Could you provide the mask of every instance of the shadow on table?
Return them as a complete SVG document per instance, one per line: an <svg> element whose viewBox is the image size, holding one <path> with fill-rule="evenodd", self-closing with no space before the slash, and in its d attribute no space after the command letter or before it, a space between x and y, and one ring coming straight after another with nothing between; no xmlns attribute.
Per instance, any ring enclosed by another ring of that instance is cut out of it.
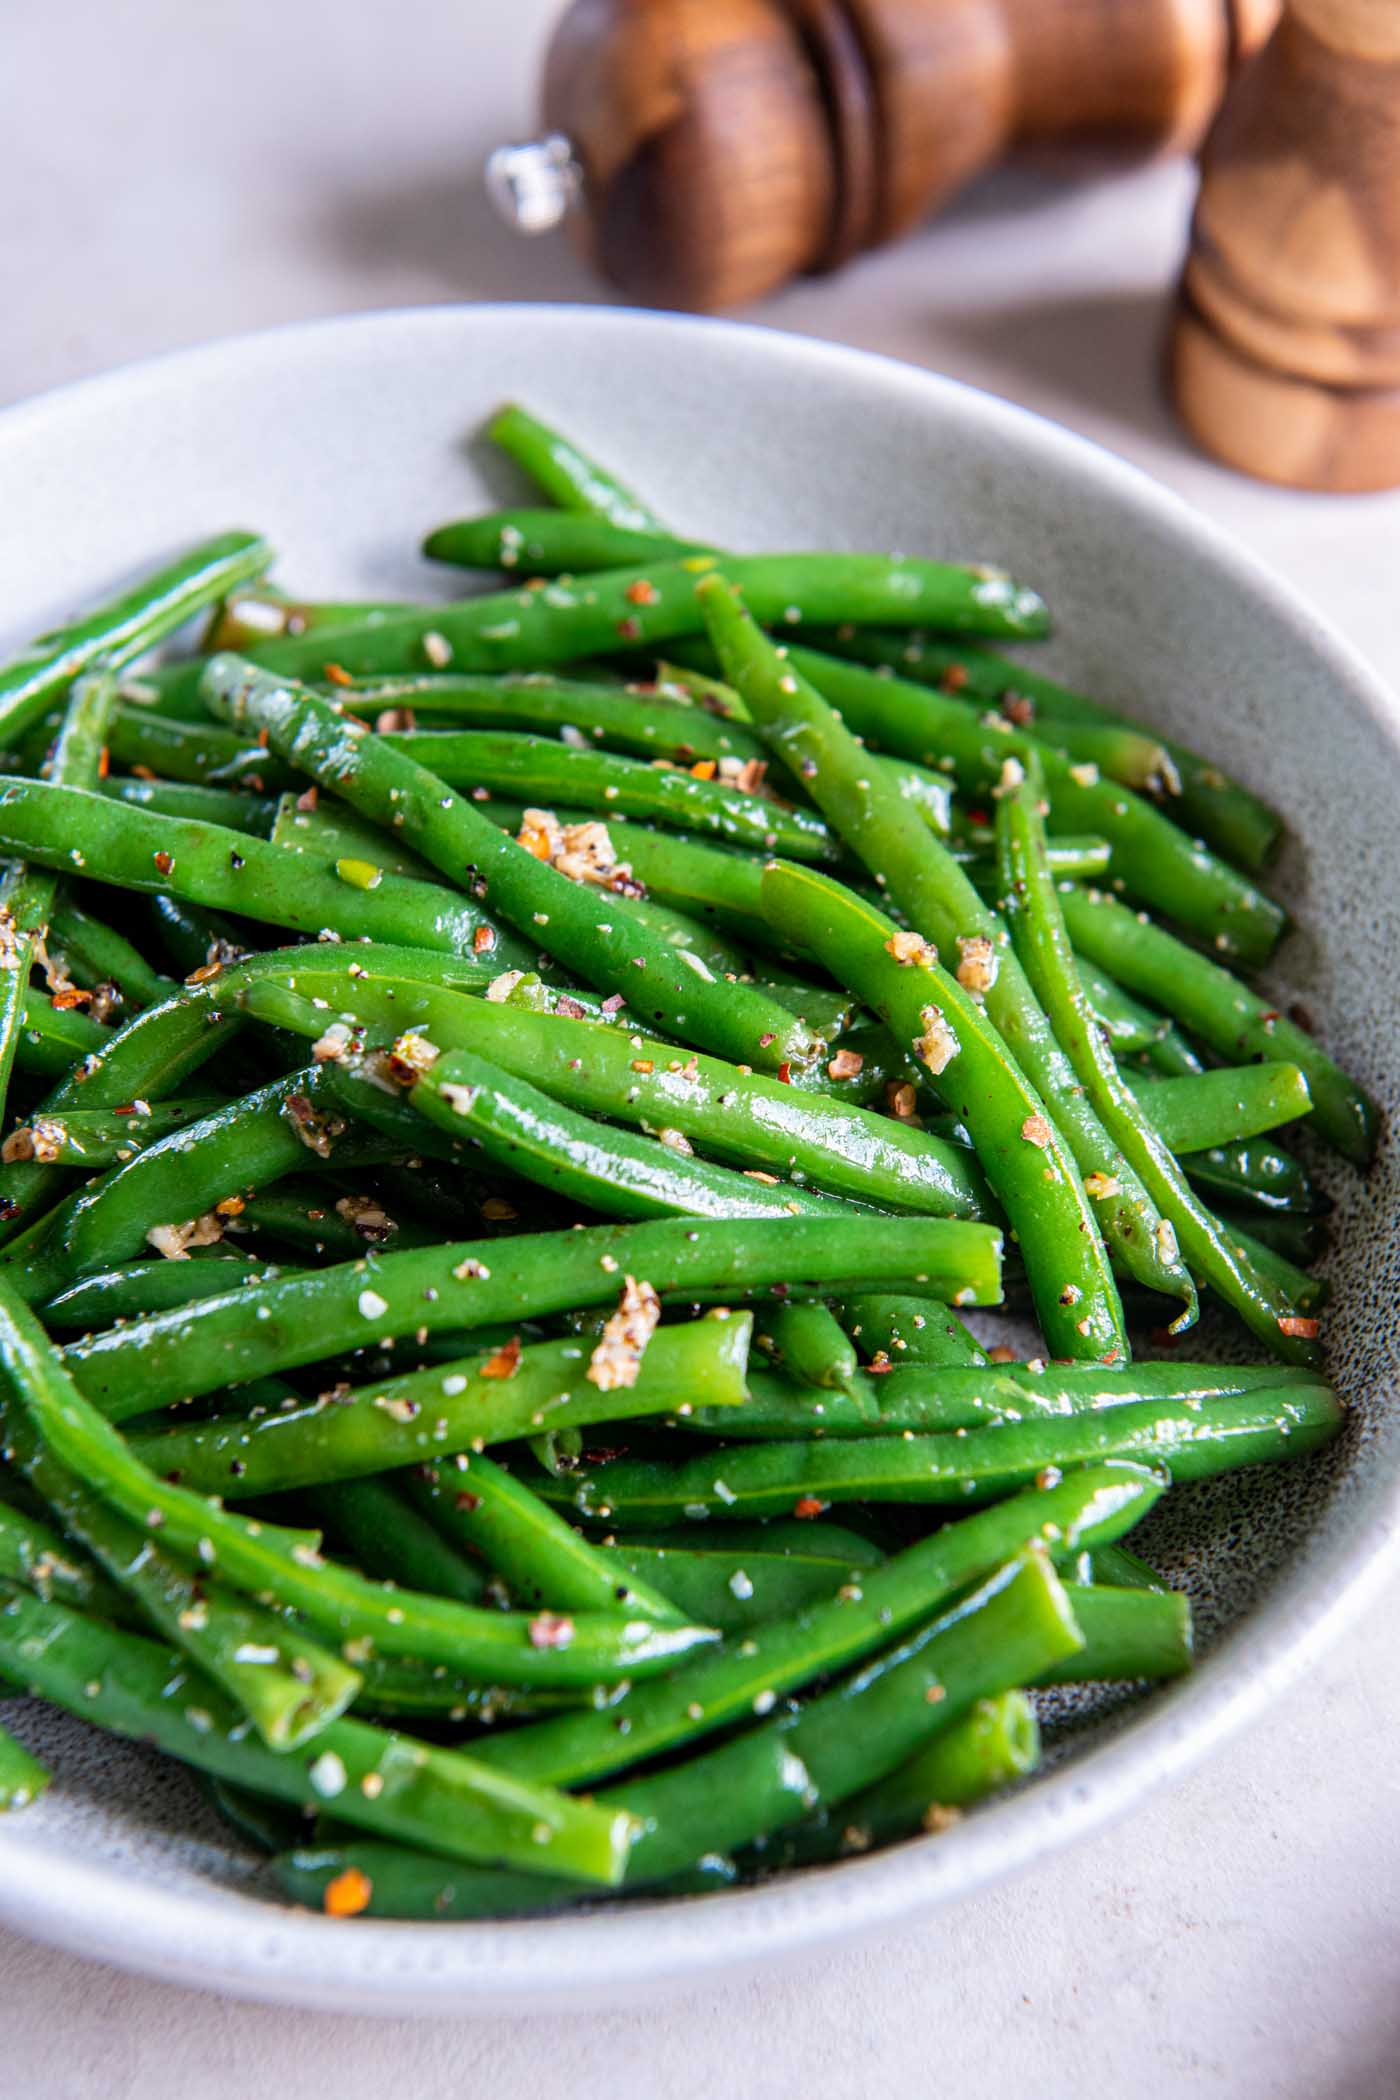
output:
<svg viewBox="0 0 1400 2100"><path fill-rule="evenodd" d="M598 301L607 293L586 269L570 241L562 232L533 240L514 234L498 217L483 190L479 169L469 155L398 190L386 190L368 180L361 191L345 190L331 199L324 222L324 235L342 259L371 285L378 276L400 289L406 274L438 288L438 297L455 300Z"/></svg>
<svg viewBox="0 0 1400 2100"><path fill-rule="evenodd" d="M982 385L1015 398L1045 402L1048 391L1076 424L1083 428L1086 412L1095 420L1168 444L1180 443L1180 433L1168 407L1162 387L1162 353L1166 321L1166 301L1155 288L1125 292L1098 292L972 311L939 309L931 322L941 345L951 345Z"/></svg>

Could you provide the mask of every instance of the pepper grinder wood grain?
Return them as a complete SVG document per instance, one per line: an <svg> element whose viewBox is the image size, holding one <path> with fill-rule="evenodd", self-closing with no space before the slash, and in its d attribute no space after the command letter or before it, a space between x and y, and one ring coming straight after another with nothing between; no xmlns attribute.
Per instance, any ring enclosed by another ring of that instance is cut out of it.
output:
<svg viewBox="0 0 1400 2100"><path fill-rule="evenodd" d="M1172 333L1169 378L1181 415L1202 444L1228 463L1267 480L1330 493L1375 490L1400 485L1400 0L1290 0L1270 42L1236 81L1202 150L1202 185Z"/></svg>
<svg viewBox="0 0 1400 2100"><path fill-rule="evenodd" d="M706 309L740 306L803 272L826 270L909 229L977 174L1018 148L1091 142L1137 152L1194 146L1218 104L1233 64L1269 33L1278 0L571 0L558 25L543 74L543 138L498 150L487 170L493 196L520 231L546 231L566 214L592 263L627 294L647 303Z"/></svg>

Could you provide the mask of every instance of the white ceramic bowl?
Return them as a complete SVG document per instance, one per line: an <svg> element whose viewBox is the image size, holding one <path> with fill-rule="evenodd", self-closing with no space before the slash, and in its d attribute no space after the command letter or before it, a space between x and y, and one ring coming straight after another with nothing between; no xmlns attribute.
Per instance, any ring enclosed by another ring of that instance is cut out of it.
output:
<svg viewBox="0 0 1400 2100"><path fill-rule="evenodd" d="M425 527L505 497L514 481L472 438L487 411L508 395L535 405L615 464L686 531L738 545L883 547L999 561L1047 591L1060 626L1041 660L1204 748L1283 807L1295 833L1278 878L1301 921L1274 978L1280 994L1305 996L1333 1050L1388 1103L1400 1064L1400 888L1395 879L1400 745L1385 695L1341 642L1194 512L1112 457L1032 416L958 385L880 359L729 324L536 306L387 313L240 339L84 384L0 416L2 643L14 643L183 541L233 522L265 528L280 549L281 575L307 594L432 594L442 585L414 551ZM249 1868L178 1767L50 1716L30 1739L53 1743L60 1779L47 1800L0 1830L0 1921L75 1950L188 1983L309 2006L392 2012L592 2006L791 1955L968 1893L1124 1809L1292 1681L1380 1571L1400 1515L1400 1419L1394 1393L1397 1324L1396 1161L1389 1149L1366 1183L1341 1173L1332 1362L1354 1407L1351 1434L1322 1462L1176 1493L1151 1547L1192 1588L1207 1656L1190 1681L1131 1707L1111 1697L1072 1717L1073 1737L1041 1779L943 1835L748 1892L532 1923L449 1925L340 1922L277 1907L249 1892Z"/></svg>

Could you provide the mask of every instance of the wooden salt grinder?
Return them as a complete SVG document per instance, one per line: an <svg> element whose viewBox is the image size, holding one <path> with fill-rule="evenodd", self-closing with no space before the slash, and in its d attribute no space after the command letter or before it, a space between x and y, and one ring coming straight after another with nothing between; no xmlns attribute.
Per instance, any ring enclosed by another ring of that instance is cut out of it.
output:
<svg viewBox="0 0 1400 2100"><path fill-rule="evenodd" d="M507 218L522 231L544 231L570 214L587 254L603 273L637 301L704 310L743 305L803 272L829 268L910 228L965 182L1019 145L1090 141L1142 151L1196 143L1220 100L1233 61L1269 34L1278 0L572 0L557 30L544 71L543 110L548 136L494 154L487 179Z"/></svg>
<svg viewBox="0 0 1400 2100"><path fill-rule="evenodd" d="M1228 463L1267 480L1330 493L1400 486L1400 0L1287 0L1275 36L1235 84L1205 145L1201 188L1171 341L1170 380L1181 415L1202 444Z"/></svg>

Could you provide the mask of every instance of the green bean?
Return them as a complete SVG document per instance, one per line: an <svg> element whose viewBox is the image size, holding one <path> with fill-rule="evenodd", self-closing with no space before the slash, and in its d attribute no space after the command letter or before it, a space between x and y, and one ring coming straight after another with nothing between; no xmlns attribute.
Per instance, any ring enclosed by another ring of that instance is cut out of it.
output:
<svg viewBox="0 0 1400 2100"><path fill-rule="evenodd" d="M205 1300L226 1295L230 1289L290 1273L274 1264L264 1265L226 1247L222 1259L174 1262L159 1258L134 1263L84 1279L59 1292L40 1307L46 1326L55 1329L90 1334L96 1328L194 1305Z"/></svg>
<svg viewBox="0 0 1400 2100"><path fill-rule="evenodd" d="M367 1641L387 1655L412 1655L505 1682L579 1684L658 1670L712 1636L708 1629L634 1622L615 1615L582 1614L560 1628L370 1581L320 1557L311 1536L235 1516L210 1499L158 1478L79 1392L41 1330L9 1287L0 1282L0 1357L20 1405L47 1447L100 1495L140 1527L158 1518L164 1547L274 1606L300 1612L312 1625L358 1645Z"/></svg>
<svg viewBox="0 0 1400 2100"><path fill-rule="evenodd" d="M107 741L112 759L131 770L145 769L164 779L186 784L247 789L258 797L290 787L296 776L263 747L218 724L170 719L130 705L115 710Z"/></svg>
<svg viewBox="0 0 1400 2100"><path fill-rule="evenodd" d="M266 567L271 551L263 538L243 532L229 532L197 545L166 566L148 573L137 585L70 622L43 635L0 670L0 737L9 745L56 700L61 699L76 678L100 661L121 663L130 659L179 627L194 612Z"/></svg>
<svg viewBox="0 0 1400 2100"><path fill-rule="evenodd" d="M695 1622L713 1625L726 1634L745 1633L774 1619L785 1618L830 1598L841 1585L857 1579L857 1570L847 1558L729 1545L727 1540L719 1550L688 1545L653 1546L627 1538L601 1549L607 1558L633 1578L653 1583Z"/></svg>
<svg viewBox="0 0 1400 2100"><path fill-rule="evenodd" d="M297 1254L352 1260L368 1246L402 1248L435 1245L442 1237L435 1228L389 1214L377 1196L350 1194L337 1198L313 1181L294 1185L284 1184L248 1198L228 1229L238 1233L263 1233Z"/></svg>
<svg viewBox="0 0 1400 2100"><path fill-rule="evenodd" d="M667 533L632 529L578 510L516 508L450 522L431 531L421 543L425 557L466 569L504 570L530 576L575 576L612 568L637 568L657 562L673 562L715 551L705 544L682 541Z"/></svg>
<svg viewBox="0 0 1400 2100"><path fill-rule="evenodd" d="M78 1277L139 1254L148 1242L167 1251L153 1233L173 1227L173 1247L182 1251L181 1229L207 1219L219 1202L296 1170L317 1150L331 1157L346 1123L324 1099L329 1085L323 1068L314 1067L288 1078L279 1078L241 1100L221 1105L198 1121L163 1136L70 1197L58 1210L0 1252L13 1286L32 1303L52 1295ZM217 1216L202 1228L205 1237L220 1235L223 1222Z"/></svg>
<svg viewBox="0 0 1400 2100"><path fill-rule="evenodd" d="M178 1087L235 1035L243 1022L240 1014L218 1015L199 1001L177 998L143 1012L73 1070L44 1098L40 1113L59 1116L70 1107L105 1108L133 1105L137 1099L158 1100ZM47 1200L63 1183L62 1171L35 1159L0 1165L0 1246L41 1215Z"/></svg>
<svg viewBox="0 0 1400 2100"><path fill-rule="evenodd" d="M225 649L240 649L285 635L300 636L315 628L376 623L408 609L403 601L315 601L295 600L274 586L265 584L230 593L218 607L200 644L205 655ZM188 713L184 705L171 705L191 670L197 686L198 665L180 663L156 668L124 683L124 694L153 712L178 716ZM192 697L193 687L187 685L182 698Z"/></svg>
<svg viewBox="0 0 1400 2100"><path fill-rule="evenodd" d="M469 1604L478 1603L485 1588L485 1575L450 1544L407 1498L403 1483L373 1476L322 1485L302 1496L316 1523L325 1525L337 1546L366 1574Z"/></svg>
<svg viewBox="0 0 1400 2100"><path fill-rule="evenodd" d="M1017 1187L1019 1209L1014 1213L1003 1188L996 1190L1024 1239L1028 1207L1041 1213L1032 1234L1058 1241L1062 1253L1045 1274L1028 1249L1028 1265L1045 1335L1055 1355L1097 1356L1128 1345L1098 1226L1121 1264L1136 1280L1195 1304L1190 1278L1157 1242L1155 1210L1085 1099L995 915L984 907L958 867L869 774L863 750L822 695L774 651L722 584L707 587L704 602L717 645L769 738L807 772L807 785L847 843L920 934L942 954L938 1028L914 1028L904 1044L937 1040L951 1002L952 1034L963 1047L950 1080L937 1082L960 1095L974 1062L984 1070L998 1057L1013 1085L999 1088L1004 1110L1011 1110L1013 1088L1023 1104L1012 1131L1002 1113L996 1135L973 1133L979 1155L991 1175L989 1145L1005 1159L1019 1156L1020 1171L997 1170ZM1020 1133L1026 1124L1044 1136L1044 1159L1032 1174L1024 1157L1033 1147ZM1066 1247L1078 1239L1081 1273L1054 1281ZM1085 1176L1104 1176L1092 1201L1084 1193L1075 1164ZM1059 1294L1069 1280L1084 1296L1066 1305ZM774 922L790 932L794 922L784 915Z"/></svg>
<svg viewBox="0 0 1400 2100"><path fill-rule="evenodd" d="M771 1621L743 1641L730 1640L671 1678L635 1688L603 1712L570 1714L534 1724L502 1742L480 1746L485 1760L557 1784L584 1785L634 1762L639 1763L747 1717L764 1690L783 1694L861 1660L929 1620L955 1596L1038 1538L1052 1540L1055 1552L1066 1556L1118 1537L1150 1509L1163 1491L1163 1479L1141 1466L1091 1465L1049 1486L1026 1491L940 1529L882 1564L865 1569L822 1602L787 1619ZM739 1523L720 1537L747 1540Z"/></svg>
<svg viewBox="0 0 1400 2100"><path fill-rule="evenodd" d="M450 1868L441 1857L390 1843L330 1834L324 1840L281 1852L268 1863L282 1894L296 1906L336 1914L345 1890L367 1895L367 1916L414 1919L537 1917L567 1909L578 1899L575 1885L562 1878L529 1877L506 1870L473 1869L469 1877ZM732 1886L737 1877L732 1862L715 1853L681 1873L647 1885L642 1896L651 1902L662 1896L704 1894Z"/></svg>
<svg viewBox="0 0 1400 2100"><path fill-rule="evenodd" d="M290 882L284 853L264 840L204 823L156 815L86 790L0 777L0 848L57 869L92 868L120 887L153 893L168 891L179 898L306 933L404 942L409 945L470 955L476 933L491 923L468 898L439 886L413 883L358 861L319 862L307 854ZM497 968L532 959L528 952L491 926Z"/></svg>
<svg viewBox="0 0 1400 2100"><path fill-rule="evenodd" d="M614 1130L557 1104L544 1093L471 1053L455 1051L439 1055L408 1096L413 1106L442 1129L473 1141L491 1161L594 1211L627 1219L658 1217L769 1218L851 1211L843 1199L812 1192L793 1182L778 1183L770 1190L734 1170L692 1158L689 1141L670 1133L660 1141ZM984 1292L986 1280L970 1273L956 1288Z"/></svg>
<svg viewBox="0 0 1400 2100"><path fill-rule="evenodd" d="M814 1521L794 1518L727 1524L715 1538L702 1537L691 1524L655 1529L629 1527L620 1535L616 1527L610 1527L603 1542L615 1541L620 1548L675 1551L714 1550L729 1558L744 1553L827 1559L845 1571L879 1566L886 1558L885 1550L864 1533L833 1521Z"/></svg>
<svg viewBox="0 0 1400 2100"><path fill-rule="evenodd" d="M718 1412L744 1402L750 1319L746 1314L722 1314L658 1329L641 1356L634 1385L606 1390L588 1378L591 1349L577 1339L527 1345L516 1355L494 1351L379 1380L258 1416L220 1416L136 1436L132 1448L160 1475L230 1500L369 1475L554 1428L672 1413L701 1397Z"/></svg>
<svg viewBox="0 0 1400 2100"><path fill-rule="evenodd" d="M1164 1144L1175 1154L1188 1154L1245 1141L1310 1113L1312 1104L1307 1079L1296 1065L1275 1061L1257 1065L1219 1068L1191 1076L1126 1082Z"/></svg>
<svg viewBox="0 0 1400 2100"><path fill-rule="evenodd" d="M276 807L274 799L243 792L200 785L113 775L101 783L102 791L109 799L161 815L200 821L263 837L269 835Z"/></svg>
<svg viewBox="0 0 1400 2100"><path fill-rule="evenodd" d="M682 1418L684 1427L710 1436L772 1439L817 1434L827 1437L922 1434L982 1428L1075 1415L1152 1401L1185 1405L1243 1392L1314 1383L1307 1372L1277 1365L1249 1368L1153 1362L1118 1371L1080 1364L1046 1366L1035 1364L900 1366L879 1377L868 1378L845 1395L752 1372L749 1403L737 1411L696 1405Z"/></svg>
<svg viewBox="0 0 1400 2100"><path fill-rule="evenodd" d="M0 1812L10 1812L24 1808L41 1796L51 1782L50 1771L5 1729L0 1726Z"/></svg>
<svg viewBox="0 0 1400 2100"><path fill-rule="evenodd" d="M126 1596L84 1551L41 1518L6 1502L0 1502L0 1584L18 1586L99 1617L120 1621L131 1618L134 1609ZM12 1486L19 1475L7 1475L6 1486Z"/></svg>
<svg viewBox="0 0 1400 2100"><path fill-rule="evenodd" d="M511 402L498 411L486 427L485 436L508 455L556 505L569 512L600 518L625 531L663 533L667 529L630 489L567 438L517 404Z"/></svg>
<svg viewBox="0 0 1400 2100"><path fill-rule="evenodd" d="M255 646L251 659L284 677L319 677L328 660L352 676L426 668L483 671L540 669L614 651L621 645L649 647L700 632L701 620L695 597L696 576L713 563L700 557L632 571L606 571L570 586L556 581L538 590L508 589L446 605L410 608L376 622L320 629ZM951 631L1032 637L1048 630L1047 610L1036 592L1007 578L952 564L867 554L797 553L725 559L722 573L743 590L755 617L794 625L798 618L932 620Z"/></svg>
<svg viewBox="0 0 1400 2100"><path fill-rule="evenodd" d="M1241 1144L1218 1146L1184 1156L1182 1163L1194 1181L1227 1202L1255 1205L1271 1211L1317 1215L1325 1214L1331 1207L1330 1199L1320 1190L1297 1159L1272 1142L1249 1141Z"/></svg>
<svg viewBox="0 0 1400 2100"><path fill-rule="evenodd" d="M898 929L882 913L823 877L774 862L764 874L764 901L779 931L801 924L851 988L891 1026L911 1063L971 1132L991 1184L1020 1242L1041 1323L1054 1356L1126 1360L1129 1350L1116 1288L1079 1174L1034 1090L969 993L940 966L930 950L913 935L910 963L901 962Z"/></svg>
<svg viewBox="0 0 1400 2100"><path fill-rule="evenodd" d="M1115 1055L1122 1056L1148 1047L1159 1040L1168 1026L1166 1019L1135 1001L1108 976L1080 958L1076 958L1079 977L1096 1018L1108 1036ZM1047 850L1053 868L1056 861L1055 842L1047 839Z"/></svg>
<svg viewBox="0 0 1400 2100"><path fill-rule="evenodd" d="M688 764L704 759L747 761L764 757L761 742L745 726L652 686L618 686L535 674L435 674L354 682L342 690L347 710L372 722L382 713L406 713L413 722L439 727L445 722L470 724L479 729L552 731L577 748L577 738L644 759L663 759Z"/></svg>
<svg viewBox="0 0 1400 2100"><path fill-rule="evenodd" d="M857 1352L830 1308L819 1301L775 1306L764 1313L759 1324L759 1345L773 1355L792 1380L816 1388L859 1391Z"/></svg>
<svg viewBox="0 0 1400 2100"><path fill-rule="evenodd" d="M1322 1050L1302 1028L1215 963L1101 893L1071 886L1061 892L1061 904L1074 945L1131 989L1164 1002L1185 1026L1231 1064L1282 1058L1302 1069L1309 1086L1314 1126L1349 1160L1363 1167L1373 1155L1380 1125L1377 1106Z"/></svg>
<svg viewBox="0 0 1400 2100"><path fill-rule="evenodd" d="M964 696L988 701L1019 721L1030 702L1030 717L1054 743L1062 729L1095 722L1131 729L1136 726L1128 717L1030 667L969 643L953 643L920 635L865 632L811 635L812 646L870 664L891 666L903 680L935 685ZM1267 804L1177 741L1163 739L1179 780L1172 801L1186 830L1205 839L1229 859L1256 874L1266 866L1282 832L1282 820ZM1013 715L1006 703L1019 703Z"/></svg>
<svg viewBox="0 0 1400 2100"><path fill-rule="evenodd" d="M7 1444L15 1460L61 1520L68 1535L81 1543L137 1605L156 1630L180 1649L236 1702L271 1749L292 1749L313 1739L350 1704L362 1681L355 1670L266 1607L234 1594L202 1572L193 1575L141 1525L110 1509L96 1491L52 1454L22 1407L9 1406L2 1415Z"/></svg>
<svg viewBox="0 0 1400 2100"><path fill-rule="evenodd" d="M1083 1645L1065 1593L1043 1553L1031 1553L999 1570L975 1592L888 1656L789 1715L785 1713L658 1775L624 1781L601 1798L635 1816L642 1826L631 1847L622 1879L628 1888L664 1880L713 1852L752 1842L824 1806L832 1807L885 1775L986 1698L1009 1688L1012 1677L1032 1675ZM467 1876L425 1857L417 1865L414 1913L439 1916L478 1915L526 1896L497 1877ZM555 1887L549 1900L567 1900L567 1892ZM377 1909L371 1880L367 1909Z"/></svg>
<svg viewBox="0 0 1400 2100"><path fill-rule="evenodd" d="M227 1110L227 1098L219 1095L189 1095L168 1103L144 1104L140 1113L131 1105L124 1111L71 1111L59 1118L36 1115L29 1123L18 1125L5 1144L9 1161L38 1159L46 1165L92 1170L125 1164L149 1144ZM26 1259L30 1243L25 1240L16 1259Z"/></svg>
<svg viewBox="0 0 1400 2100"><path fill-rule="evenodd" d="M1167 1026L1146 1048L1145 1064L1147 1069L1162 1077L1181 1077L1199 1074L1207 1069L1202 1058L1186 1036L1173 1023L1168 1022Z"/></svg>
<svg viewBox="0 0 1400 2100"><path fill-rule="evenodd" d="M1105 1543L1078 1556L1065 1571L1064 1580L1076 1584L1095 1584L1118 1588L1164 1590L1167 1586L1148 1564L1118 1543Z"/></svg>
<svg viewBox="0 0 1400 2100"><path fill-rule="evenodd" d="M215 658L205 671L203 689L214 710L267 730L273 745L315 778L391 829L407 827L425 856L459 880L471 868L486 901L595 985L704 1047L767 1067L812 1054L815 1046L807 1031L767 997L748 987L730 986L689 965L683 955L632 922L609 917L607 896L590 893L504 836L469 803L375 736L354 733L335 707L298 687L280 684L233 658Z"/></svg>
<svg viewBox="0 0 1400 2100"><path fill-rule="evenodd" d="M116 987L128 1011L134 1012L170 997L178 988L173 981L154 969L134 945L113 928L60 896L50 922L49 955L61 955L70 969L79 972L78 981L92 985L107 983Z"/></svg>
<svg viewBox="0 0 1400 2100"><path fill-rule="evenodd" d="M869 1359L888 1358L894 1365L971 1366L986 1364L986 1353L956 1315L946 1308L929 1306L927 1302L887 1293L865 1293L846 1300L839 1315L848 1333Z"/></svg>
<svg viewBox="0 0 1400 2100"><path fill-rule="evenodd" d="M660 1589L625 1576L606 1555L512 1475L479 1453L461 1454L455 1463L417 1468L404 1484L410 1499L446 1538L484 1559L503 1578L515 1602L563 1611L624 1611L662 1625L685 1624L685 1616Z"/></svg>
<svg viewBox="0 0 1400 2100"><path fill-rule="evenodd" d="M149 1741L195 1767L310 1810L333 1802L339 1818L466 1859L509 1861L528 1872L552 1871L605 1886L618 1881L632 1829L624 1815L483 1769L477 1760L342 1717L299 1752L275 1752L251 1738L238 1709L217 1686L158 1644L15 1591L0 1607L0 1665L38 1695L115 1733Z"/></svg>
<svg viewBox="0 0 1400 2100"><path fill-rule="evenodd" d="M678 1055L673 1045L504 1002L459 999L433 989L385 980L378 967L360 966L356 978L316 987L337 1013L348 1012L371 1026L420 1031L442 1050L472 1050L520 1078L532 1079L565 1107L654 1130L671 1129L723 1160L813 1184L829 1192L887 1208L911 1208L932 1216L986 1217L991 1203L978 1167L965 1149L857 1106L704 1055ZM321 1025L315 1011L297 1010L263 972L242 996L251 1013L306 1030ZM328 968L323 951L310 957L309 969ZM297 971L303 991L312 982Z"/></svg>
<svg viewBox="0 0 1400 2100"><path fill-rule="evenodd" d="M854 732L878 749L911 757L936 768L948 760L961 793L982 796L996 786L1008 756L1023 762L1037 750L1045 771L1055 831L1090 832L1109 839L1113 874L1134 897L1251 965L1266 960L1287 924L1285 913L1246 877L1208 853L1148 801L1003 722L978 718L963 704L803 647L788 650L788 664L811 680Z"/></svg>
<svg viewBox="0 0 1400 2100"><path fill-rule="evenodd" d="M19 1069L51 1080L69 1072L75 1064L98 1052L108 1039L108 1031L78 1008L58 1008L46 995L30 987L26 993L20 1015L20 1031L15 1039L14 1062Z"/></svg>
<svg viewBox="0 0 1400 2100"><path fill-rule="evenodd" d="M1240 1259L1247 1262L1265 1281L1283 1303L1289 1307L1294 1324L1286 1331L1296 1333L1305 1341L1317 1333L1317 1321L1312 1317L1325 1306L1330 1296L1330 1284L1326 1278L1314 1277L1233 1221L1227 1224L1222 1221L1222 1232ZM1302 1315L1301 1325L1295 1324Z"/></svg>
<svg viewBox="0 0 1400 2100"><path fill-rule="evenodd" d="M614 1515L661 1523L702 1512L712 1518L790 1513L798 1502L821 1510L855 1500L963 1504L973 1496L1002 1495L1046 1470L1120 1458L1145 1460L1165 1466L1173 1480L1200 1479L1242 1465L1305 1457L1335 1436L1343 1415L1335 1395L1324 1385L1289 1384L1200 1401L1145 1401L1074 1416L1041 1417L950 1436L881 1436L798 1443L758 1442L675 1462L618 1458L572 1476L566 1487L544 1478L533 1483L548 1500L564 1500L585 1516Z"/></svg>
<svg viewBox="0 0 1400 2100"><path fill-rule="evenodd" d="M678 1220L538 1234L504 1243L489 1239L377 1256L302 1275L280 1276L234 1288L188 1316L178 1309L69 1343L64 1357L82 1389L117 1420L201 1392L322 1359L385 1334L459 1330L615 1302L625 1273L648 1280L661 1292L689 1302L699 1292L751 1295L772 1288L829 1291L869 1284L919 1285L934 1294L947 1257L944 1220L872 1217L858 1221L809 1218L744 1222ZM970 1228L995 1245L989 1228Z"/></svg>
<svg viewBox="0 0 1400 2100"><path fill-rule="evenodd" d="M881 1781L843 1803L839 1817L818 1817L781 1834L775 1842L755 1846L739 1863L770 1873L865 1852L923 1832L939 1832L955 1819L955 1811L970 1806L1033 1772L1041 1761L1040 1733L1035 1711L1023 1692L1012 1691L979 1702L958 1722ZM1080 1591L1071 1589L1071 1602L1077 1607Z"/></svg>
<svg viewBox="0 0 1400 2100"><path fill-rule="evenodd" d="M1070 1585L1071 1602L1086 1643L1080 1654L1055 1665L1037 1680L1043 1684L1122 1680L1161 1680L1188 1672L1193 1661L1190 1599L1176 1592L1138 1587L1118 1588L1096 1585Z"/></svg>
<svg viewBox="0 0 1400 2100"><path fill-rule="evenodd" d="M997 825L1005 908L1017 955L1087 1096L1124 1159L1138 1173L1163 1218L1158 1230L1174 1255L1178 1243L1194 1275L1224 1298L1264 1345L1286 1361L1312 1364L1321 1358L1312 1336L1298 1333L1291 1302L1238 1249L1194 1191L1163 1138L1121 1078L1111 1052L1095 1026L1077 975L1054 880L1044 862L1040 770L1035 758L1000 800ZM1182 1083L1199 1088L1201 1079Z"/></svg>
<svg viewBox="0 0 1400 2100"><path fill-rule="evenodd" d="M56 898L57 880L48 869L20 865L13 870L0 900L0 1114L4 1108L22 1039L28 1034L24 1061L32 1070L33 1028L40 1027L41 1042L49 1041L41 1026L51 1009L45 1009L29 985L32 966L44 953ZM53 754L50 772L55 781L81 786L95 786L100 774L104 735L115 702L114 685L108 676L81 678L69 702ZM4 704L4 674L0 672L0 719ZM52 1071L55 1067L46 1060L38 1069Z"/></svg>

